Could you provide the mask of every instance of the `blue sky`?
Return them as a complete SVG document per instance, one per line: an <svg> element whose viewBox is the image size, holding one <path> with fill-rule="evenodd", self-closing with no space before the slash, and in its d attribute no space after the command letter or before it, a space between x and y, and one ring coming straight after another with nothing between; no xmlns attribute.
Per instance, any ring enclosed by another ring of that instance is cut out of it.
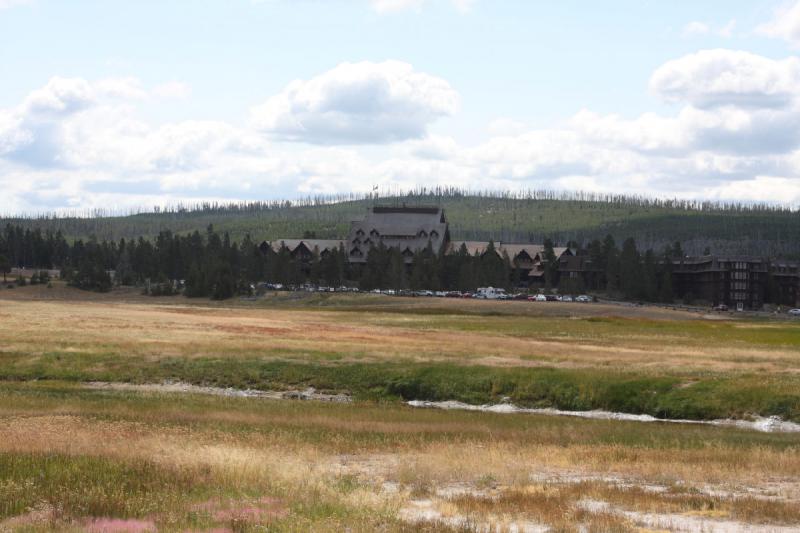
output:
<svg viewBox="0 0 800 533"><path fill-rule="evenodd" d="M0 212L7 213L102 207L112 209L207 200L263 199L369 189L375 184L386 190L440 184L477 188L551 188L698 198L753 200L800 204L800 142L795 124L800 117L800 1L632 1L344 0L110 1L0 0Z"/></svg>

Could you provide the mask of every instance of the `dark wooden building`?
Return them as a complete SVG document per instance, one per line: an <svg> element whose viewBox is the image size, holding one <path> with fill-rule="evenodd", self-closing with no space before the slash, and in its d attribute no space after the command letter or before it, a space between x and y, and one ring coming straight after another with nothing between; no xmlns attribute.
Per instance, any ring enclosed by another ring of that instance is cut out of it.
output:
<svg viewBox="0 0 800 533"><path fill-rule="evenodd" d="M771 277L769 286L770 298L773 303L794 307L800 307L800 262L795 261L775 260L770 264L770 271Z"/></svg>
<svg viewBox="0 0 800 533"><path fill-rule="evenodd" d="M349 262L357 264L365 262L370 248L383 243L386 247L399 249L406 263L411 263L414 254L430 245L436 255L448 246L450 238L448 225L443 209L439 207L374 207L369 209L363 220L352 221L346 244Z"/></svg>
<svg viewBox="0 0 800 533"><path fill-rule="evenodd" d="M673 287L676 297L706 301L714 305L723 304L733 308L750 309L759 309L766 302L770 263L766 258L750 256L701 256L676 259L673 263Z"/></svg>

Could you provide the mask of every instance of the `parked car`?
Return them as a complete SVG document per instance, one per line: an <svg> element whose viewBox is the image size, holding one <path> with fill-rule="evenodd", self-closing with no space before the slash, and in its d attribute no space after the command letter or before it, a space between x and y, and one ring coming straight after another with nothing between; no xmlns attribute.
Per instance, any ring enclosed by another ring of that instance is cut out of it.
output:
<svg viewBox="0 0 800 533"><path fill-rule="evenodd" d="M517 293L512 296L513 301L514 300L528 300L529 298L530 297L526 294L522 293Z"/></svg>
<svg viewBox="0 0 800 533"><path fill-rule="evenodd" d="M718 311L728 311L728 306L724 304L719 304L713 308L713 310Z"/></svg>
<svg viewBox="0 0 800 533"><path fill-rule="evenodd" d="M788 314L794 316L800 316L800 308L796 308L788 311Z"/></svg>
<svg viewBox="0 0 800 533"><path fill-rule="evenodd" d="M454 298L458 298L462 297L462 294L458 291L451 291L446 293L446 297Z"/></svg>
<svg viewBox="0 0 800 533"><path fill-rule="evenodd" d="M474 298L473 294L469 292L465 292L461 294L461 297L464 298L470 299Z"/></svg>
<svg viewBox="0 0 800 533"><path fill-rule="evenodd" d="M578 302L584 303L588 303L592 301L592 297L585 295L580 295L575 298L575 301Z"/></svg>
<svg viewBox="0 0 800 533"><path fill-rule="evenodd" d="M541 294L536 294L538 295L533 295L528 298L529 301L544 302L548 301L546 296Z"/></svg>
<svg viewBox="0 0 800 533"><path fill-rule="evenodd" d="M572 302L573 300L573 298L569 295L563 295L562 297L561 295L560 301L565 302Z"/></svg>

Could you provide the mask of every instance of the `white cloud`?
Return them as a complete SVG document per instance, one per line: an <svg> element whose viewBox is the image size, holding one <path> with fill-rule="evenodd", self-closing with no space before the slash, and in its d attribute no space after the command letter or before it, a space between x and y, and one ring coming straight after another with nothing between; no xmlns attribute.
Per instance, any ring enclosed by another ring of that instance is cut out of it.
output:
<svg viewBox="0 0 800 533"><path fill-rule="evenodd" d="M706 34L710 33L711 29L707 24L697 21L694 21L687 23L682 32L684 36L706 35Z"/></svg>
<svg viewBox="0 0 800 533"><path fill-rule="evenodd" d="M667 62L656 70L649 81L651 90L666 100L674 102L687 102L698 107L711 107L723 105L733 105L741 107L783 107L791 104L800 92L800 58L792 57L781 60L775 60L747 52L723 49L701 51Z"/></svg>
<svg viewBox="0 0 800 533"><path fill-rule="evenodd" d="M383 14L397 13L404 11L421 11L424 5L430 2L427 0L369 0L370 5L374 11ZM449 3L458 11L462 13L467 13L471 11L478 0L449 0Z"/></svg>
<svg viewBox="0 0 800 533"><path fill-rule="evenodd" d="M32 0L0 0L0 11L14 7L28 4L32 3Z"/></svg>
<svg viewBox="0 0 800 533"><path fill-rule="evenodd" d="M683 37L691 37L711 35L715 35L719 37L728 38L732 37L737 24L736 20L732 19L722 26L713 26L700 21L691 21L684 26L682 33Z"/></svg>
<svg viewBox="0 0 800 533"><path fill-rule="evenodd" d="M52 77L45 86L32 92L22 105L26 113L41 115L66 115L88 107L95 99L95 91L86 80L78 78L72 78Z"/></svg>
<svg viewBox="0 0 800 533"><path fill-rule="evenodd" d="M529 129L525 123L508 117L502 117L495 119L489 124L488 129L489 134L493 136L500 136L517 135L522 133Z"/></svg>
<svg viewBox="0 0 800 533"><path fill-rule="evenodd" d="M777 10L773 18L770 22L761 25L756 29L757 33L773 38L777 38L785 40L795 46L800 46L800 1L796 1L792 4L787 4Z"/></svg>
<svg viewBox="0 0 800 533"><path fill-rule="evenodd" d="M425 136L426 127L438 118L456 113L459 102L458 94L445 80L415 71L410 64L396 61L388 61L380 63L365 62L355 63L343 63L332 69L307 81L299 80L293 82L282 92L253 109L253 124L260 130L282 139L319 144L340 144L383 143Z"/></svg>
<svg viewBox="0 0 800 533"><path fill-rule="evenodd" d="M735 19L731 19L723 26L717 29L716 33L720 36L728 38L733 36L737 23Z"/></svg>
<svg viewBox="0 0 800 533"><path fill-rule="evenodd" d="M254 112L258 128L219 121L190 120L157 124L142 118L141 108L153 104L157 88L148 88L133 78L94 81L55 77L12 108L0 110L0 212L99 207L122 207L207 200L258 199L333 192L368 191L376 183L384 190L417 186L452 185L472 188L547 189L581 189L602 192L800 203L800 111L792 61L770 59L734 51L711 51L686 56L661 66L653 77L653 91L681 107L670 114L645 113L635 117L581 110L552 129L533 129L508 117L492 122L491 138L474 146L461 145L452 137L428 132L430 121L456 112L457 96L445 81L417 72L402 62L344 64L309 80L293 83ZM274 141L264 133L309 143ZM355 142L385 143L366 147Z"/></svg>
<svg viewBox="0 0 800 533"><path fill-rule="evenodd" d="M152 93L156 98L163 99L183 99L188 97L191 93L191 88L188 84L178 81L173 80L159 85L153 88Z"/></svg>
<svg viewBox="0 0 800 533"><path fill-rule="evenodd" d="M113 78L101 80L93 84L94 91L102 97L115 98L123 100L139 100L147 97L147 92L143 87L141 81L133 77L128 77L124 78Z"/></svg>
<svg viewBox="0 0 800 533"><path fill-rule="evenodd" d="M452 5L461 13L466 13L471 12L478 0L451 0Z"/></svg>
<svg viewBox="0 0 800 533"><path fill-rule="evenodd" d="M421 8L425 0L370 0L371 7L376 11L380 13L392 13L411 9L418 10Z"/></svg>

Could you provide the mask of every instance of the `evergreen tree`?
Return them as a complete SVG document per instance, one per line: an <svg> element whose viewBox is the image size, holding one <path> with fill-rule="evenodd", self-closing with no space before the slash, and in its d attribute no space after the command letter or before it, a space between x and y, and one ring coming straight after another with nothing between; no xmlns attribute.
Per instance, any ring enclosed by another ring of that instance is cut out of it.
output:
<svg viewBox="0 0 800 533"><path fill-rule="evenodd" d="M619 257L620 289L625 299L633 299L640 298L644 291L644 285L641 258L633 238L628 238L623 243L622 250Z"/></svg>
<svg viewBox="0 0 800 533"><path fill-rule="evenodd" d="M398 248L392 248L389 252L389 287L395 290L402 290L408 287L407 271L403 255L401 253Z"/></svg>
<svg viewBox="0 0 800 533"><path fill-rule="evenodd" d="M185 295L188 297L203 297L208 295L208 285L206 279L205 273L197 262L193 262L189 269L185 282Z"/></svg>
<svg viewBox="0 0 800 533"><path fill-rule="evenodd" d="M478 282L483 286L504 287L508 284L508 279L505 275L505 268L502 257L498 254L493 241L490 241L484 253L480 258L479 267Z"/></svg>
<svg viewBox="0 0 800 533"><path fill-rule="evenodd" d="M11 263L6 255L0 255L0 271L3 275L3 281L5 284L6 280L7 274L11 272Z"/></svg>
<svg viewBox="0 0 800 533"><path fill-rule="evenodd" d="M134 273L130 258L130 254L127 246L124 246L124 239L123 241L123 248L119 255L119 258L115 270L115 281L117 285L129 285L133 284L134 278Z"/></svg>
<svg viewBox="0 0 800 533"><path fill-rule="evenodd" d="M233 270L229 262L221 261L214 266L211 276L211 297L216 300L222 300L230 298L236 293L236 280L233 274Z"/></svg>
<svg viewBox="0 0 800 533"><path fill-rule="evenodd" d="M602 256L606 262L603 266L606 292L611 294L619 290L620 286L620 270L619 251L616 246L615 240L611 235L607 235L602 244Z"/></svg>
<svg viewBox="0 0 800 533"><path fill-rule="evenodd" d="M645 253L642 266L642 288L639 297L646 301L654 302L658 300L659 294L658 274L655 255L652 249L648 249Z"/></svg>
<svg viewBox="0 0 800 533"><path fill-rule="evenodd" d="M552 289L557 282L558 268L558 262L554 250L553 242L549 239L545 239L542 261L544 270L545 284L546 289Z"/></svg>

